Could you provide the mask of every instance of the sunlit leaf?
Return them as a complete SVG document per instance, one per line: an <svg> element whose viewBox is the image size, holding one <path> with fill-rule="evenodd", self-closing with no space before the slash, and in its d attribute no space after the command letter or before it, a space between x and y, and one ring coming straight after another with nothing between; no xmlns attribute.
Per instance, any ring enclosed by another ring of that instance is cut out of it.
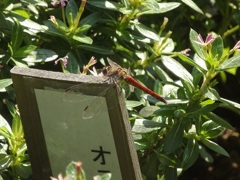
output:
<svg viewBox="0 0 240 180"><path fill-rule="evenodd" d="M189 36L190 40L191 43L193 48L198 55L201 59L205 59L206 58L205 56L205 52L203 46L195 42L195 41L199 41L198 38L198 33L192 29L191 28Z"/></svg>
<svg viewBox="0 0 240 180"><path fill-rule="evenodd" d="M194 10L202 14L203 14L202 10L195 4L196 3L191 0L181 0L182 2L186 4L186 5L190 7Z"/></svg>
<svg viewBox="0 0 240 180"><path fill-rule="evenodd" d="M161 128L165 126L165 125L154 121L143 119L136 119L133 127L132 130L135 133L147 133Z"/></svg>
<svg viewBox="0 0 240 180"><path fill-rule="evenodd" d="M27 57L22 60L25 61L28 63L36 63L47 62L51 61L56 60L56 59L58 56L54 51L46 49L39 49L32 51Z"/></svg>
<svg viewBox="0 0 240 180"><path fill-rule="evenodd" d="M172 10L176 8L182 4L176 2L162 3L158 3L154 1L150 0L147 1L143 3L144 8L140 11L141 12L137 14L139 15L148 14L155 14L164 13Z"/></svg>
<svg viewBox="0 0 240 180"><path fill-rule="evenodd" d="M6 78L8 79L1 79L0 82L0 90L4 89L10 85L12 84L12 79L10 78Z"/></svg>
<svg viewBox="0 0 240 180"><path fill-rule="evenodd" d="M225 129L224 127L223 127L211 120L209 120L207 121L202 124L201 131L201 136L207 138L215 138L220 135L222 134Z"/></svg>
<svg viewBox="0 0 240 180"><path fill-rule="evenodd" d="M153 30L146 26L138 22L139 23L135 22L134 21L134 25L139 32L146 37L147 37L154 40L159 41L160 41L160 38Z"/></svg>
<svg viewBox="0 0 240 180"><path fill-rule="evenodd" d="M240 67L240 54L239 54L235 56L234 56L229 59L228 59L221 64L217 69L218 70L224 70L237 67Z"/></svg>
<svg viewBox="0 0 240 180"><path fill-rule="evenodd" d="M221 147L221 146L214 142L210 140L203 138L202 137L201 142L210 149L216 152L225 156L229 157L229 156L228 152Z"/></svg>
<svg viewBox="0 0 240 180"><path fill-rule="evenodd" d="M162 61L165 67L169 69L173 74L182 79L192 84L193 77L191 75L181 64L172 58L168 56L162 56Z"/></svg>
<svg viewBox="0 0 240 180"><path fill-rule="evenodd" d="M218 61L222 56L224 47L223 45L223 41L221 37L219 36L217 36L213 42L212 45L212 46L211 52L214 59L215 57Z"/></svg>

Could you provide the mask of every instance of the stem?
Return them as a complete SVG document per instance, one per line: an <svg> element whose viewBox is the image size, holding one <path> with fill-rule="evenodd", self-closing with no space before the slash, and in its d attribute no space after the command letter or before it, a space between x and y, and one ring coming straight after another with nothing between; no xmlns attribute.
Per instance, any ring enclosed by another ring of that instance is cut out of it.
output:
<svg viewBox="0 0 240 180"><path fill-rule="evenodd" d="M66 25L66 24L65 11L63 5L62 8L62 16L64 24Z"/></svg>
<svg viewBox="0 0 240 180"><path fill-rule="evenodd" d="M210 68L206 75L206 76L201 86L200 91L200 93L201 97L204 93L207 87L208 87L211 80L212 79L216 76L216 73L214 69Z"/></svg>
<svg viewBox="0 0 240 180"><path fill-rule="evenodd" d="M81 4L79 8L78 15L77 13L77 17L74 22L74 29L76 29L78 27L81 16L84 10L85 4L86 4L86 0L82 0Z"/></svg>

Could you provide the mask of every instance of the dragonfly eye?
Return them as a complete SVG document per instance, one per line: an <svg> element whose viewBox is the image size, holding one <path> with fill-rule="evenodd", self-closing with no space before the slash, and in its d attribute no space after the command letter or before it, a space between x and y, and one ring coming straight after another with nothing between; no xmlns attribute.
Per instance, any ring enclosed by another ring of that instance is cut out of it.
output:
<svg viewBox="0 0 240 180"><path fill-rule="evenodd" d="M110 66L105 66L107 67L103 67L102 72L104 76L107 76L108 75L109 67Z"/></svg>

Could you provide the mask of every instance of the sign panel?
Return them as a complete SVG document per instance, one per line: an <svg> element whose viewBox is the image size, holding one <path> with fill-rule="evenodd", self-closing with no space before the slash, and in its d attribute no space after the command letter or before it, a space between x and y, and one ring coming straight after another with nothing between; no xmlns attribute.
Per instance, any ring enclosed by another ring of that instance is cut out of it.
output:
<svg viewBox="0 0 240 180"><path fill-rule="evenodd" d="M49 179L50 176L56 176L61 172L65 172L66 165L73 161L81 161L88 179L96 175L100 175L108 172L112 174L112 179L141 179L141 174L136 153L134 146L128 117L123 98L119 88L116 85L107 83L107 79L98 77L68 74L23 68L18 67L14 67L11 71L18 104L21 115L26 140L33 170L34 179Z"/></svg>

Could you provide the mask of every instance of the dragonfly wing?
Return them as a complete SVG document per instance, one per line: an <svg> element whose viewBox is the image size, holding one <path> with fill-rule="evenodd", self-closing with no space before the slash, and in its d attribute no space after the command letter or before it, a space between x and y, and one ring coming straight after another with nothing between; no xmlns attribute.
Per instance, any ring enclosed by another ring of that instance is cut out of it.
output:
<svg viewBox="0 0 240 180"><path fill-rule="evenodd" d="M123 68L121 66L111 60L112 59L107 58L107 60L109 64L112 68Z"/></svg>
<svg viewBox="0 0 240 180"><path fill-rule="evenodd" d="M105 111L104 106L105 98L103 97L95 97L93 101L88 104L87 105L84 110L82 116L83 119L90 119L96 116L97 114L103 112L101 111Z"/></svg>
<svg viewBox="0 0 240 180"><path fill-rule="evenodd" d="M67 102L75 102L84 101L84 99L80 97L85 95L81 92L81 89L82 85L81 84L77 84L77 85L72 86L66 90L65 91L64 95L63 96L63 100Z"/></svg>

